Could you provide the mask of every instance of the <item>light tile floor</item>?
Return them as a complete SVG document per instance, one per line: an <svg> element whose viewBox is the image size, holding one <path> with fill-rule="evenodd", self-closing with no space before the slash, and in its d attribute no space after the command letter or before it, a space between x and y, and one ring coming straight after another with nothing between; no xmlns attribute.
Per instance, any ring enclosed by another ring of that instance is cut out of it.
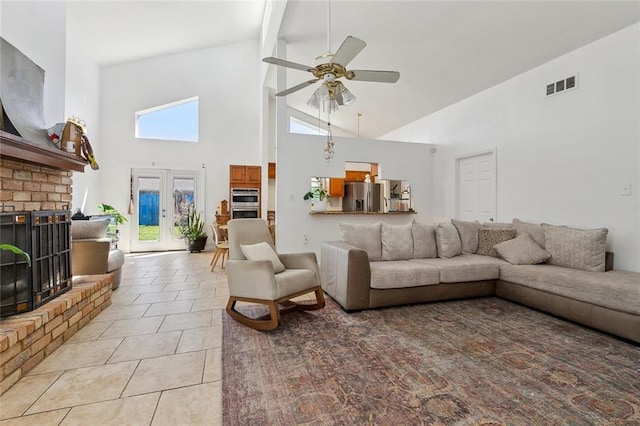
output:
<svg viewBox="0 0 640 426"><path fill-rule="evenodd" d="M120 287L113 292L111 305L23 378L0 398L0 426L19 425L218 425L222 423L222 315L228 296L226 275L218 263L215 273L210 271L211 253L170 252L127 255Z"/></svg>

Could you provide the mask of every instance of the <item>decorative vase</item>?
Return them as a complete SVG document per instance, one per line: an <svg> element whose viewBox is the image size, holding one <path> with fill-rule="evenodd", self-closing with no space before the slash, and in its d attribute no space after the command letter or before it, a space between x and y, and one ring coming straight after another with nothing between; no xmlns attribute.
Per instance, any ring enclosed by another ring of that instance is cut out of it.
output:
<svg viewBox="0 0 640 426"><path fill-rule="evenodd" d="M205 247L208 236L205 236L194 239L193 241L187 240L187 250L191 252L192 253L197 252L201 252Z"/></svg>

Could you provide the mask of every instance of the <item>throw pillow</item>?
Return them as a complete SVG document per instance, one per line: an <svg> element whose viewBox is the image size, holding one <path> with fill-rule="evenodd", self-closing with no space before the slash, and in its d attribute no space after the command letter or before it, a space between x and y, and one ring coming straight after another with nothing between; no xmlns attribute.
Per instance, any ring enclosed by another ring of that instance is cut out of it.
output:
<svg viewBox="0 0 640 426"><path fill-rule="evenodd" d="M71 238L76 240L83 239L88 239L105 238L108 226L110 223L110 218L103 218L105 219L91 220L77 220L71 221Z"/></svg>
<svg viewBox="0 0 640 426"><path fill-rule="evenodd" d="M418 259L429 258L433 258L437 257L437 250L435 229L435 225L419 223L414 220L412 223L413 249L414 249L413 258Z"/></svg>
<svg viewBox="0 0 640 426"><path fill-rule="evenodd" d="M383 222L381 230L382 260L405 260L410 259L413 255L414 250L412 232L412 224L398 225L387 224Z"/></svg>
<svg viewBox="0 0 640 426"><path fill-rule="evenodd" d="M532 265L541 263L548 259L551 255L537 244L530 235L526 233L522 233L514 239L497 244L494 247L495 251L505 260L514 265Z"/></svg>
<svg viewBox="0 0 640 426"><path fill-rule="evenodd" d="M462 251L462 244L457 229L453 224L447 223L438 223L435 230L436 236L436 243L438 256L441 258L451 258L460 255Z"/></svg>
<svg viewBox="0 0 640 426"><path fill-rule="evenodd" d="M546 262L553 265L588 271L599 272L605 272L606 248L606 237L609 229L604 228L585 230L570 228L563 226L555 226L542 223L542 227L545 235L546 244L545 249L552 255Z"/></svg>
<svg viewBox="0 0 640 426"><path fill-rule="evenodd" d="M345 223L340 223L341 241L366 251L370 261L381 261L381 223L379 222L372 224L363 224Z"/></svg>
<svg viewBox="0 0 640 426"><path fill-rule="evenodd" d="M545 235L543 230L541 224L539 224L524 222L518 219L513 219L513 227L516 231L516 236L526 233L530 235L533 239L541 248L545 248Z"/></svg>
<svg viewBox="0 0 640 426"><path fill-rule="evenodd" d="M481 227L488 228L505 228L507 229L512 228L512 223L489 222L483 222Z"/></svg>
<svg viewBox="0 0 640 426"><path fill-rule="evenodd" d="M451 222L456 228L459 234L462 246L462 254L472 254L476 253L478 246L478 231L482 225L477 221L469 222L452 219Z"/></svg>
<svg viewBox="0 0 640 426"><path fill-rule="evenodd" d="M477 254L480 255L499 257L498 253L494 248L494 246L501 243L515 238L516 234L515 229L495 228L479 228L479 241Z"/></svg>
<svg viewBox="0 0 640 426"><path fill-rule="evenodd" d="M248 245L241 244L240 247L242 252L247 259L256 261L259 260L267 260L272 261L274 273L279 273L284 271L285 267L280 260L277 254L269 244L264 242Z"/></svg>

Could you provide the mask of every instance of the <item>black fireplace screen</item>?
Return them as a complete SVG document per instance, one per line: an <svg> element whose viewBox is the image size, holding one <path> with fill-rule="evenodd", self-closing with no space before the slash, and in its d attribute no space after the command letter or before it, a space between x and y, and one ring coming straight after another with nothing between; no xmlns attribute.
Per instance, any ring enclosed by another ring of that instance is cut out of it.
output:
<svg viewBox="0 0 640 426"><path fill-rule="evenodd" d="M1 260L0 297L1 301L0 316L3 317L34 309L50 300L71 289L71 271L70 212L66 210L58 211L43 211L0 213L0 242L14 245L29 253L31 257L31 268L28 267L25 258L8 251L1 251Z"/></svg>

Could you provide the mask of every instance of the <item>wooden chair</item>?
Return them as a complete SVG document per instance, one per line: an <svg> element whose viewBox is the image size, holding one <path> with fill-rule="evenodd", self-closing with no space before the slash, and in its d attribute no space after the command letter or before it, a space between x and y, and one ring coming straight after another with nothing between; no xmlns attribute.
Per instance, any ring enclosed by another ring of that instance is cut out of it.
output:
<svg viewBox="0 0 640 426"><path fill-rule="evenodd" d="M228 222L229 248L229 260L227 264L228 285L230 294L226 310L228 314L238 322L258 330L271 330L280 326L280 313L291 309L314 310L323 308L325 304L316 255L312 252L308 253L277 254L266 221L262 219L234 219ZM236 302L247 302L265 305L270 312L263 317L252 318L236 310ZM315 303L302 303L294 302L290 299L312 292L315 293ZM248 252L249 247L255 250L251 257L255 260L248 260L241 245L245 245L244 251ZM267 259L254 253L259 252L267 252ZM285 306L281 311L279 305Z"/></svg>
<svg viewBox="0 0 640 426"><path fill-rule="evenodd" d="M211 226L215 244L215 251L212 259L210 263L211 265L211 271L215 271L214 270L217 263L221 258L221 269L224 269L224 259L226 255L228 259L229 244L228 241L221 241L220 234L219 225L216 223Z"/></svg>

